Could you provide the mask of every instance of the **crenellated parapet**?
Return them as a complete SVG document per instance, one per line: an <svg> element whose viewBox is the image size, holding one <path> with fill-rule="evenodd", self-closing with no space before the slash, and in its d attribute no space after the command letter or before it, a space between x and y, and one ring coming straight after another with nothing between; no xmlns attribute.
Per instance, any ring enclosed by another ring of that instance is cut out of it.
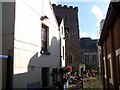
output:
<svg viewBox="0 0 120 90"><path fill-rule="evenodd" d="M52 4L52 6L57 8L58 9L62 9L66 10L64 9L69 10L73 11L73 10L77 12L78 12L78 7L74 6L76 7L64 5L62 6L61 4L55 5L57 4Z"/></svg>

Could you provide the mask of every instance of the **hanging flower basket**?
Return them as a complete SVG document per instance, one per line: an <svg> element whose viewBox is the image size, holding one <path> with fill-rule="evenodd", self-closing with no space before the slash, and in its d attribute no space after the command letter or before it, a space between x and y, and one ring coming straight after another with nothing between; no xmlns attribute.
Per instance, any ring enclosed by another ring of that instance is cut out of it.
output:
<svg viewBox="0 0 120 90"><path fill-rule="evenodd" d="M72 67L70 66L68 66L67 69L68 72L72 72Z"/></svg>

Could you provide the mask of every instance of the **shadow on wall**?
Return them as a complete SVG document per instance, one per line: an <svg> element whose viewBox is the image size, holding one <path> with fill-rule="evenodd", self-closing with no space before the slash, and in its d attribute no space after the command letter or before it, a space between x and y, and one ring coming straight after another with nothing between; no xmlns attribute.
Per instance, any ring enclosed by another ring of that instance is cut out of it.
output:
<svg viewBox="0 0 120 90"><path fill-rule="evenodd" d="M49 81L51 77L52 80L52 74L51 76L50 68L56 68L60 67L60 48L59 39L58 42L56 37L53 37L51 41L51 45L48 48L49 53L50 51L50 55L44 55L39 53L41 52L37 52L34 56L33 55L29 61L28 68L28 72L19 74L15 74L14 77L14 86L12 87L17 88L39 88L43 86L42 84L43 80L45 84L47 87L49 82L48 79ZM46 71L48 67L48 72L45 71L44 74L45 74L45 73L49 75L47 77L47 75L42 75L42 69L40 68L46 68ZM44 81L43 79L44 77ZM48 81L45 81L46 80Z"/></svg>

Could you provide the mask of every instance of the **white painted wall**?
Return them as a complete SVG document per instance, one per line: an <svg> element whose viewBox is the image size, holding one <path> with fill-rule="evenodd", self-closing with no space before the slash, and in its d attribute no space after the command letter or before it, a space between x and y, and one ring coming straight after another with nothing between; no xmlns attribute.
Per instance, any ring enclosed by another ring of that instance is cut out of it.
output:
<svg viewBox="0 0 120 90"><path fill-rule="evenodd" d="M62 67L65 67L65 35L64 24L64 20L62 20L60 27L60 31L61 43L61 57L62 63ZM64 54L63 51L63 46L64 48Z"/></svg>
<svg viewBox="0 0 120 90"><path fill-rule="evenodd" d="M36 82L40 82L41 85L42 83L41 72L41 68L44 67L49 67L50 70L49 77L50 75L49 80L50 85L52 85L52 77L50 74L52 70L52 68L59 68L60 66L60 51L59 32L57 23L55 18L54 13L52 9L52 5L51 7L50 4L49 0L16 0L15 26L14 53L14 76L13 87L16 88L26 88L28 84ZM42 55L40 54L41 48L41 23L42 23L46 24L49 28L49 45L48 50L50 53L50 55ZM42 16L45 15L49 18L41 22L40 17ZM30 70L29 66L33 66L35 67L33 71Z"/></svg>

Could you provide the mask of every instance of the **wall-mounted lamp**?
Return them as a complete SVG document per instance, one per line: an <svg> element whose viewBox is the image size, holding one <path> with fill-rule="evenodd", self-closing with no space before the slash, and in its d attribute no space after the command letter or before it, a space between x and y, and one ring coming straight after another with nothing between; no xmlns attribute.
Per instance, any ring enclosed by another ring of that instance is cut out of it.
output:
<svg viewBox="0 0 120 90"><path fill-rule="evenodd" d="M40 19L42 22L44 19L48 19L48 18L45 14L44 16L41 16Z"/></svg>

